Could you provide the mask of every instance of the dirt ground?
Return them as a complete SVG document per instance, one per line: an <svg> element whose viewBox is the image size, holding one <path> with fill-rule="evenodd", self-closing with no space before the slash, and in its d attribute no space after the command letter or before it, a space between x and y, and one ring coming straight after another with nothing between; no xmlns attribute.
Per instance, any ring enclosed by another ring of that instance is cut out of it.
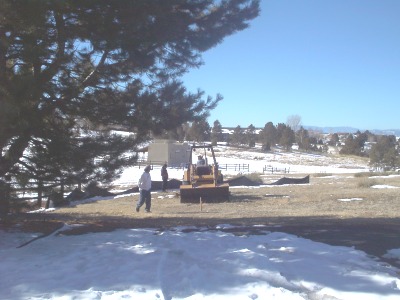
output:
<svg viewBox="0 0 400 300"><path fill-rule="evenodd" d="M152 193L152 213L145 213L143 209L138 213L134 210L138 195L122 196L112 200L104 200L62 208L50 213L20 215L10 220L3 220L0 226L7 227L19 222L23 230L41 232L46 235L61 227L63 223L84 225L63 234L83 234L88 232L109 231L124 228L144 227L165 229L176 226L207 226L212 229L219 224L229 224L241 226L234 233L241 234L257 234L257 228L251 225L264 225L271 231L279 231L293 234L316 241L333 245L354 247L400 268L400 261L386 259L382 256L389 250L400 248L400 177L387 176L372 178L358 178L351 174L328 176L311 176L310 184L250 187L230 187L230 201L220 203L186 204L180 203L179 190ZM282 175L271 175L264 178L264 182L274 181ZM300 174L292 177L301 177L305 174Z"/></svg>

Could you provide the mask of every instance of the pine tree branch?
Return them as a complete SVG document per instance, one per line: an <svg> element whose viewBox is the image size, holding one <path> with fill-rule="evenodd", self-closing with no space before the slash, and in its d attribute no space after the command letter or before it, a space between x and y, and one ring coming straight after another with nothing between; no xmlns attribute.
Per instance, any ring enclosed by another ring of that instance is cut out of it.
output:
<svg viewBox="0 0 400 300"><path fill-rule="evenodd" d="M103 54L98 64L97 65L83 81L81 87L83 89L86 87L90 86L96 78L96 77L98 74L98 70L103 66L104 66L106 60L109 53L109 52L107 49Z"/></svg>
<svg viewBox="0 0 400 300"><path fill-rule="evenodd" d="M54 10L55 25L57 32L57 46L58 48L54 59L48 68L42 71L40 78L42 82L47 82L58 73L60 65L65 57L65 48L66 44L65 29L65 24L64 19L62 13L55 11Z"/></svg>

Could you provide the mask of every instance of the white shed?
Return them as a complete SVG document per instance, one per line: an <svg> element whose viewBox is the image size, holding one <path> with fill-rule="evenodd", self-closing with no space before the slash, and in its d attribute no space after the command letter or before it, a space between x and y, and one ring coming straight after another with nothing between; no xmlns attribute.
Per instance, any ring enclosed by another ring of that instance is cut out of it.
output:
<svg viewBox="0 0 400 300"><path fill-rule="evenodd" d="M180 143L174 142L170 140L165 140L157 139L148 146L148 163L153 164L160 165L165 163L169 166L174 167L179 167L186 164L189 160L190 150L190 145L186 143Z"/></svg>

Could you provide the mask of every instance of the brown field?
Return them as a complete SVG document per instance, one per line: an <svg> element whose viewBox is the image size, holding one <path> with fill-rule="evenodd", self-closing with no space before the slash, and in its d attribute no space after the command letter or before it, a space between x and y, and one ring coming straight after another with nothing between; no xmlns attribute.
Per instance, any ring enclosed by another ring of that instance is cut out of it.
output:
<svg viewBox="0 0 400 300"><path fill-rule="evenodd" d="M70 222L96 222L96 219L112 220L121 219L122 226L124 222L137 226L143 225L148 226L153 225L158 227L176 225L203 225L219 223L248 223L266 222L273 220L296 218L314 218L342 220L349 220L362 218L373 219L385 219L389 221L400 217L400 177L393 177L387 176L376 178L362 177L358 178L353 175L336 175L332 176L311 176L310 184L300 185L269 186L253 187L230 187L230 201L221 203L187 204L181 204L178 190L152 193L152 213L148 214L144 212L136 213L134 209L139 195L121 197L111 200L105 200L58 209L53 215ZM387 185L398 188L371 188L370 185ZM267 178L272 180L280 178L280 174ZM354 198L363 200L345 201L339 201L339 199L354 199ZM293 175L293 177L301 177L304 175Z"/></svg>

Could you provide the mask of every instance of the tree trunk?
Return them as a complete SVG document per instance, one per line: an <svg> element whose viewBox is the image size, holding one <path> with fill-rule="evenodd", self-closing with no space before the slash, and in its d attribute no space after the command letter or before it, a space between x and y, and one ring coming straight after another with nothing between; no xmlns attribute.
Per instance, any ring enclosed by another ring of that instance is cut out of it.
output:
<svg viewBox="0 0 400 300"><path fill-rule="evenodd" d="M43 182L40 180L39 179L38 186L38 201L37 203L39 207L42 207L42 203L43 187Z"/></svg>

